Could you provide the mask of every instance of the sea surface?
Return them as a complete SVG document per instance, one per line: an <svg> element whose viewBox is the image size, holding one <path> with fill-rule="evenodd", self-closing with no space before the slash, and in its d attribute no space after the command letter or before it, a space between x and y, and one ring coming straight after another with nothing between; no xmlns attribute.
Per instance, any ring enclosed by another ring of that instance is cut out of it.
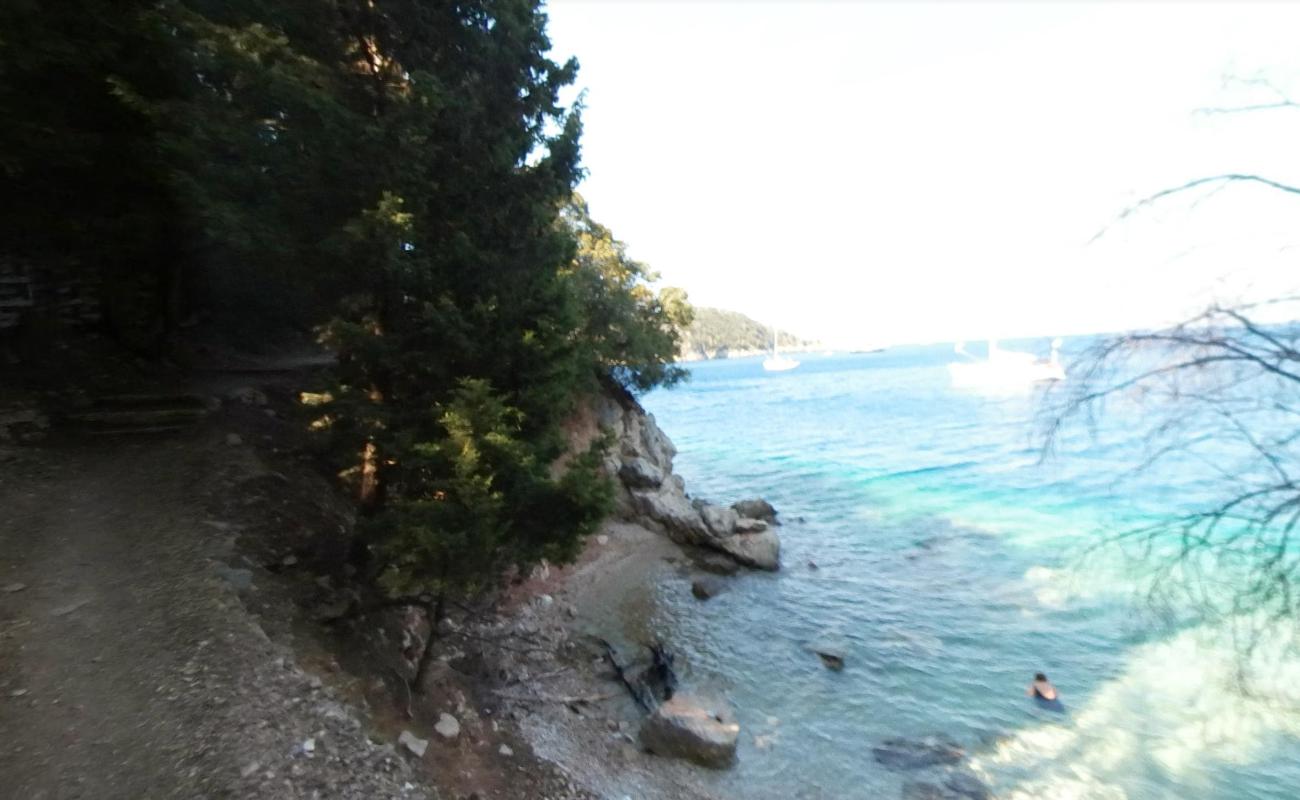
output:
<svg viewBox="0 0 1300 800"><path fill-rule="evenodd" d="M872 750L888 739L943 734L960 744L970 757L958 770L981 780L997 798L1144 800L1198 798L1257 800L1300 797L1300 709L1274 699L1296 695L1300 674L1293 660L1279 656L1250 678L1254 698L1240 692L1242 654L1224 627L1193 615L1157 614L1145 599L1143 567L1112 548L1088 549L1109 533L1213 500L1223 485L1212 473L1176 462L1134 473L1144 451L1138 410L1119 408L1065 435L1046 459L1042 449L1040 399L1033 391L985 393L953 389L947 368L954 350L948 345L838 355L800 354L801 367L786 373L764 373L760 358L691 363L692 381L642 400L680 450L674 465L693 496L721 502L762 495L776 505L782 520L783 570L776 574L744 573L720 596L701 604L677 587L664 587L654 621L678 652L686 683L726 694L744 728L737 767L708 777L720 792L743 798L900 798L907 783L943 784L954 773L950 766L897 771L879 764ZM1035 671L1045 671L1061 691L1064 712L1039 708L1024 693ZM810 647L838 649L847 662L841 673L825 668ZM1006 344L1046 353L1046 341ZM1263 641L1250 658L1269 657L1271 643ZM1066 354L1088 342L1072 340Z"/></svg>

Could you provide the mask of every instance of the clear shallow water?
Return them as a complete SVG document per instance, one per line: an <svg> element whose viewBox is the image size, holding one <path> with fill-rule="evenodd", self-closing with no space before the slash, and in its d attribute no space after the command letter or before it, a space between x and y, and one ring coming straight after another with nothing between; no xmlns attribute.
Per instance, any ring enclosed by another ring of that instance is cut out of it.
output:
<svg viewBox="0 0 1300 800"><path fill-rule="evenodd" d="M659 611L692 681L726 691L745 729L738 768L713 778L722 790L747 798L895 798L905 781L934 780L939 773L891 773L872 760L871 746L888 737L946 733L968 749L972 768L1002 798L1292 798L1300 796L1300 715L1242 698L1231 689L1237 654L1223 633L1207 626L1171 631L1148 624L1123 561L1074 557L1096 532L1195 504L1216 487L1203 472L1166 470L1116 482L1140 454L1139 426L1111 417L1092 436L1081 430L1064 439L1058 456L1043 463L1034 434L1036 397L967 394L948 387L949 346L860 355L805 356L795 372L765 374L758 359L694 363L692 382L643 400L679 448L676 466L692 495L722 501L764 495L782 512L783 572L745 575L729 591L701 605L676 588L666 589ZM1045 670L1062 691L1066 715L1036 708L1023 694L1035 670ZM830 642L848 656L844 672L829 672L807 648L813 642ZM1300 673L1291 662L1269 674L1281 685L1300 683Z"/></svg>

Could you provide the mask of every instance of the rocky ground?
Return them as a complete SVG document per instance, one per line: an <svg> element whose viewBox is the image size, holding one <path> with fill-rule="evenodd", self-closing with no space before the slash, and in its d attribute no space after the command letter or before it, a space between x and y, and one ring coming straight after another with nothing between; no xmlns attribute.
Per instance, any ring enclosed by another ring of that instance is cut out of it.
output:
<svg viewBox="0 0 1300 800"><path fill-rule="evenodd" d="M314 413L299 400L326 359L306 345L259 358L207 353L185 373L162 365L86 357L72 372L87 377L69 394L56 373L0 391L0 774L13 797L459 798L538 800L709 798L718 773L646 753L638 734L644 716L610 668L603 643L610 640L632 661L658 636L651 628L656 592L664 580L695 582L696 597L709 597L741 563L774 570L780 554L770 506L723 507L692 500L672 470L673 444L630 398L610 394L577 417L571 432L576 452L606 431L615 434L606 469L621 479L620 510L624 522L610 522L571 568L543 567L491 603L456 608L438 636L437 657L422 693L408 683L428 626L421 613L407 608L357 613L375 599L347 566L353 506L329 475L306 429Z"/></svg>
<svg viewBox="0 0 1300 800"><path fill-rule="evenodd" d="M402 656L381 620L367 620L378 646L319 623L320 607L347 595L347 576L338 572L350 510L303 449L291 411L262 392L214 387L227 396L203 423L178 433L93 437L59 433L0 443L0 764L5 796L28 798L519 798L565 800L591 797L560 769L533 756L512 725L476 712L482 679L445 666L463 652L449 646L428 692L416 698L383 655ZM419 756L400 742L403 734L418 745Z"/></svg>
<svg viewBox="0 0 1300 800"><path fill-rule="evenodd" d="M663 569L680 569L684 550L663 536L633 525L610 523L574 568L544 568L514 588L497 609L459 609L447 624L426 689L418 694L407 683L418 640L428 631L418 614L395 611L333 619L362 599L342 557L352 522L350 505L320 470L288 380L262 376L256 389L230 377L208 378L200 391L210 411L200 422L161 435L69 436L56 431L39 443L0 443L0 768L6 791L23 798L459 798L553 800L710 797L707 770L643 753L636 736L642 715L605 664L598 636L644 639L636 627Z"/></svg>

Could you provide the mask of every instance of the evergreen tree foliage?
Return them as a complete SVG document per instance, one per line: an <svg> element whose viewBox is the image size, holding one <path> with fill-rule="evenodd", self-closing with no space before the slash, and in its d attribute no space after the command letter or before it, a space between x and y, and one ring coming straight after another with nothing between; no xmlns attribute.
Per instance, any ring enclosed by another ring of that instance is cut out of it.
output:
<svg viewBox="0 0 1300 800"><path fill-rule="evenodd" d="M561 93L576 80L577 64L550 59L545 16L536 0L191 0L34 2L15 0L0 10L0 171L5 181L0 228L8 255L70 262L144 304L119 303L114 332L162 342L182 312L206 308L230 330L253 338L286 325L318 330L339 358L323 424L340 466L361 474L366 519L358 552L368 554L369 573L390 593L443 597L489 589L509 568L568 558L609 507L610 488L598 473L598 451L556 461L568 448L562 426L583 396L611 381L637 393L684 377L671 363L691 311L681 290L652 290L656 277L590 216L574 188L580 178L581 108L561 104Z"/></svg>
<svg viewBox="0 0 1300 800"><path fill-rule="evenodd" d="M583 337L596 361L594 372L608 375L631 392L642 392L659 385L671 385L685 378L687 372L671 363L676 357L680 334L692 323L693 311L681 289L670 286L655 292L650 285L659 277L645 265L630 258L623 242L616 240L609 229L591 219L587 205L580 195L574 194L563 210L561 220L576 239L577 251L569 277L585 317Z"/></svg>

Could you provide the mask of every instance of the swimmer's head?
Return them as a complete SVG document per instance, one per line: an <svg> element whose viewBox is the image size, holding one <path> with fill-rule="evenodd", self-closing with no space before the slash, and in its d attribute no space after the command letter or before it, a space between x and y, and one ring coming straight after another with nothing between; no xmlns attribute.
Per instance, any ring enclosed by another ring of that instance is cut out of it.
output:
<svg viewBox="0 0 1300 800"><path fill-rule="evenodd" d="M1041 672L1037 672L1034 677L1035 681L1044 682L1048 680L1046 675Z"/></svg>

